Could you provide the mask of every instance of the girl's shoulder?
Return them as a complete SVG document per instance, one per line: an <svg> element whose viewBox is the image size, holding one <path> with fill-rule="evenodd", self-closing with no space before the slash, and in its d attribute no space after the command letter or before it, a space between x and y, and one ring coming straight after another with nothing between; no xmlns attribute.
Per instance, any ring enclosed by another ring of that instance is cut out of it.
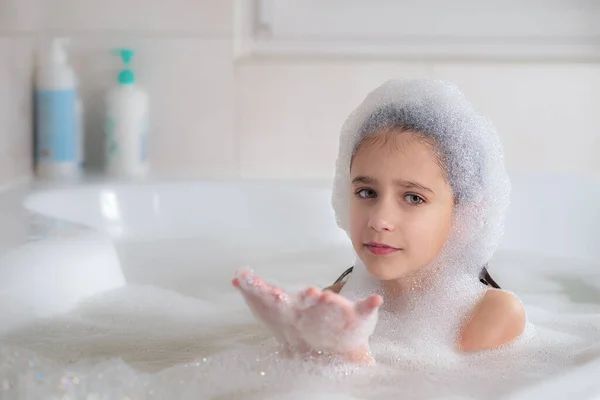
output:
<svg viewBox="0 0 600 400"><path fill-rule="evenodd" d="M458 345L464 351L474 351L497 348L510 343L516 339L523 333L526 323L526 313L520 300L513 294L505 290L491 288L487 290L482 298L474 307L467 319L459 334Z"/></svg>

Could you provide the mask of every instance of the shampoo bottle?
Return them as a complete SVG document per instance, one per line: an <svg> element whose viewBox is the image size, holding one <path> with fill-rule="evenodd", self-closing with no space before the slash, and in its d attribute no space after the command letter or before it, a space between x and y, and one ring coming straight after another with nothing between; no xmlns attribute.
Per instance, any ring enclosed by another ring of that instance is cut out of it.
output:
<svg viewBox="0 0 600 400"><path fill-rule="evenodd" d="M83 143L81 124L83 111L80 99L77 92L77 80L74 72L68 61L64 46L68 39L56 39L51 40L51 45L42 51L39 58L39 63L36 74L36 91L35 95L36 109L35 117L36 135L35 157L36 173L40 178L77 178L81 171L81 150Z"/></svg>
<svg viewBox="0 0 600 400"><path fill-rule="evenodd" d="M131 60L134 54L131 49L120 49L113 53L120 56L124 64L124 68L119 72L116 86L109 91L107 98L107 112L105 124L105 141L106 145L105 152L107 173L111 176L124 178L139 177L145 175L148 169L146 145L147 146L149 103L147 93L136 83L134 74L130 67Z"/></svg>

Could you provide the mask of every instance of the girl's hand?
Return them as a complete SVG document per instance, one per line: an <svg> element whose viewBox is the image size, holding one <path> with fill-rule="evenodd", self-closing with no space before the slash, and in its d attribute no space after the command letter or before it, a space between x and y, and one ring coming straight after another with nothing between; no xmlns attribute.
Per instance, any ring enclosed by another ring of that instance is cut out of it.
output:
<svg viewBox="0 0 600 400"><path fill-rule="evenodd" d="M288 294L284 290L268 284L248 270L237 271L233 284L241 293L255 317L268 328L279 342L292 351L298 353L313 353L340 356L348 361L360 363L373 363L369 350L368 341L374 330L377 319L377 312L383 301L380 296L374 295L355 303L331 291L322 291L316 288L309 288L294 296Z"/></svg>

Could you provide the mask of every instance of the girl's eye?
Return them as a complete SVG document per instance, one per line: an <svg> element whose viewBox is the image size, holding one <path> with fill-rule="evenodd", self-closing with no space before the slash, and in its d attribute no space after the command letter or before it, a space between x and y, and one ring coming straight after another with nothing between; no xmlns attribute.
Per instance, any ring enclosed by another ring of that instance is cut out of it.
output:
<svg viewBox="0 0 600 400"><path fill-rule="evenodd" d="M409 194L404 197L407 202L412 205L418 205L424 203L424 199L419 196L415 194Z"/></svg>
<svg viewBox="0 0 600 400"><path fill-rule="evenodd" d="M371 189L360 189L357 193L358 197L367 199L376 197L376 192Z"/></svg>

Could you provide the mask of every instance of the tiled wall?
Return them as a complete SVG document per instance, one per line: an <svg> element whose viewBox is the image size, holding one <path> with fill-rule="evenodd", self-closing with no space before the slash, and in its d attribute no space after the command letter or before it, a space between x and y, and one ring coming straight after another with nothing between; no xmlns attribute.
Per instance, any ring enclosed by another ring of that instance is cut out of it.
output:
<svg viewBox="0 0 600 400"><path fill-rule="evenodd" d="M0 35L0 188L14 180L27 176L30 172L31 167L32 127L31 115L32 109L31 76L33 61L29 46L29 39L20 37L5 37Z"/></svg>
<svg viewBox="0 0 600 400"><path fill-rule="evenodd" d="M325 177L332 175L339 130L345 118L376 85L391 77L415 77L434 76L457 83L479 110L489 116L497 126L505 151L507 167L512 172L547 172L585 175L600 180L600 64L566 63L528 64L506 63L417 63L346 61L316 61L265 61L236 66L238 123L241 140L241 169L244 176L284 176L288 174ZM316 158L310 162L305 161L310 155Z"/></svg>
<svg viewBox="0 0 600 400"><path fill-rule="evenodd" d="M106 89L115 82L120 63L109 51L113 47L132 46L137 52L134 62L140 83L146 87L151 97L151 123L150 156L153 169L159 174L198 177L224 177L239 176L237 148L234 132L234 65L232 55L233 0L105 0L100 2L92 0L0 0L0 186L11 180L30 173L32 146L32 79L36 47L41 39L57 36L71 37L70 58L80 80L85 116L85 153L89 167L96 170L102 166L104 98Z"/></svg>
<svg viewBox="0 0 600 400"><path fill-rule="evenodd" d="M195 177L258 177L331 178L336 154L339 128L348 114L370 90L388 78L402 76L438 76L458 83L481 111L491 116L499 128L510 170L569 172L600 177L600 112L600 68L599 64L565 63L432 63L341 59L233 60L233 0L104 0L0 0L0 184L27 174L31 164L31 81L34 47L39 36L64 35L74 38L70 56L81 80L86 114L86 152L90 168L102 166L102 124L104 91L113 80L119 64L108 52L111 47L128 45L139 51L135 61L139 81L150 91L152 112L150 154L153 170L160 175Z"/></svg>

